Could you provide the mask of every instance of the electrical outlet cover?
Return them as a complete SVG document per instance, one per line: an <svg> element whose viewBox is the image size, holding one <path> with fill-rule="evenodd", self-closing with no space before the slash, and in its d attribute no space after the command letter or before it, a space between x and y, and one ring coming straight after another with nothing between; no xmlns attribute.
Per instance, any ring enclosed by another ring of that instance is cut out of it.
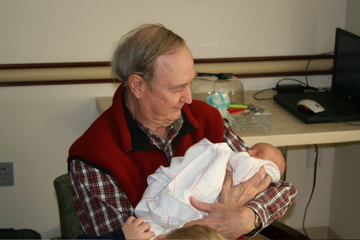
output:
<svg viewBox="0 0 360 240"><path fill-rule="evenodd" d="M315 166L316 152L316 148L313 146L308 146L307 155L307 167L313 167ZM317 165L318 167L321 166L322 150L322 149L318 147L318 154Z"/></svg>
<svg viewBox="0 0 360 240"><path fill-rule="evenodd" d="M14 184L14 180L13 163L11 162L0 162L0 186L13 186Z"/></svg>

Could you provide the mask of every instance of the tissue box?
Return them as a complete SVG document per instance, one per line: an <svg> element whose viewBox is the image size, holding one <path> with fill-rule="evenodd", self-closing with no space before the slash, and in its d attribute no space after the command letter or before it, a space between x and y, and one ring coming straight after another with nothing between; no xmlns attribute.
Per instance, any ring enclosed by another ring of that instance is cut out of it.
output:
<svg viewBox="0 0 360 240"><path fill-rule="evenodd" d="M245 130L258 131L268 131L270 127L271 119L271 113L263 112L265 113L250 113L238 115L234 115L229 113L227 117L229 121L232 128L236 130L240 130L245 131Z"/></svg>

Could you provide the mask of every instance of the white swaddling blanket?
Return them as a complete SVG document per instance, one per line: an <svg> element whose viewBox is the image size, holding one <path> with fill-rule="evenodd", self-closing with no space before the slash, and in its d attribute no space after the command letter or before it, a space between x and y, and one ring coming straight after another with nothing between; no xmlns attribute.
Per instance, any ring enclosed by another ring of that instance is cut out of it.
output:
<svg viewBox="0 0 360 240"><path fill-rule="evenodd" d="M262 165L264 166L267 174L272 178L273 182L279 181L280 177L280 173L278 168L273 162L250 157L248 153L244 152L235 152L231 150L227 143L219 143L213 144L208 139L204 139L199 142L188 149L183 157L176 157L172 158L170 166L166 167L160 166L155 173L148 177L148 186L143 195L142 199L135 209L135 215L142 218L151 224L151 231L155 232L156 236L169 232L172 229L182 227L185 223L205 217L206 213L195 209L190 203L190 197L193 196L200 201L211 203L217 202L224 180L228 162L233 170L233 185L236 185L248 179L256 173Z"/></svg>

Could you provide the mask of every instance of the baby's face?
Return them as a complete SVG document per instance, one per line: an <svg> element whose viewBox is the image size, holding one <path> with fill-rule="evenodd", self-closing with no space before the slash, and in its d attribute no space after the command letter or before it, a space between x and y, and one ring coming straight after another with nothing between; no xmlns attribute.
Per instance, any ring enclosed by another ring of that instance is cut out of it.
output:
<svg viewBox="0 0 360 240"><path fill-rule="evenodd" d="M255 158L272 161L273 162L278 166L281 174L283 174L285 170L285 160L282 154L277 148L270 144L264 143L257 143L249 149L247 151L250 156Z"/></svg>
<svg viewBox="0 0 360 240"><path fill-rule="evenodd" d="M277 152L273 146L265 143L257 143L249 149L247 151L250 156L253 157L266 160L272 160L276 159L278 153Z"/></svg>

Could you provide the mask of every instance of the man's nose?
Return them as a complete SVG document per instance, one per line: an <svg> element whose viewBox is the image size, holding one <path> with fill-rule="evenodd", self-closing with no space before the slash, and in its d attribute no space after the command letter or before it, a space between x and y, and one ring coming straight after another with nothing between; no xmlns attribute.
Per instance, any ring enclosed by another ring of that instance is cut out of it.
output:
<svg viewBox="0 0 360 240"><path fill-rule="evenodd" d="M192 95L190 87L190 85L188 86L184 89L184 93L182 97L182 101L187 104L191 104L192 102Z"/></svg>

